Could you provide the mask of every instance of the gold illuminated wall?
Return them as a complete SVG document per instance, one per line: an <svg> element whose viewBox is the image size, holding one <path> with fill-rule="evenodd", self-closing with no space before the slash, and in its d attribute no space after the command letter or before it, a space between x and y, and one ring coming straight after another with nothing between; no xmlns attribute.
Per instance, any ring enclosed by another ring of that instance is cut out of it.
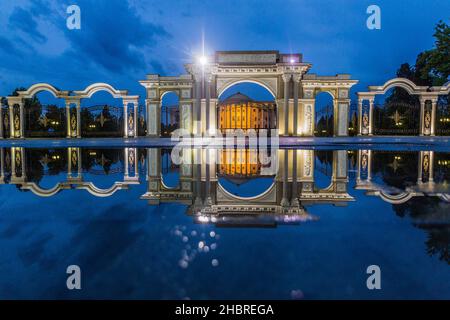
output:
<svg viewBox="0 0 450 320"><path fill-rule="evenodd" d="M219 105L219 128L222 132L228 129L241 129L245 130L250 129L267 129L276 128L276 106L274 103L258 102L247 102L235 104L235 103Z"/></svg>

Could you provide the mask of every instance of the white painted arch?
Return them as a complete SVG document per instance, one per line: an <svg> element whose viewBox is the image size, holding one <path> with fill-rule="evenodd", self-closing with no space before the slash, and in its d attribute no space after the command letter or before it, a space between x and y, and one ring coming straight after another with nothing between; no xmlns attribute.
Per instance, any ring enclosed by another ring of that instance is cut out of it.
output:
<svg viewBox="0 0 450 320"><path fill-rule="evenodd" d="M410 80L405 78L394 78L387 81L381 86L369 86L369 93L373 95L376 94L385 94L389 90L393 88L398 87L405 89L410 95L418 95L427 92L428 87L424 86L418 86Z"/></svg>
<svg viewBox="0 0 450 320"><path fill-rule="evenodd" d="M261 86L270 92L270 93L274 98L275 101L276 97L276 88L272 88L270 84L265 82L265 79L249 78L241 78L237 79L233 78L233 79L217 87L217 96L219 99L221 95L228 89L233 86L237 84L244 83L253 83Z"/></svg>
<svg viewBox="0 0 450 320"><path fill-rule="evenodd" d="M18 97L21 98L31 98L37 94L37 93L45 91L45 92L49 92L56 98L61 98L59 97L68 95L68 91L60 91L50 84L46 83L37 83L28 88L27 90L18 92Z"/></svg>
<svg viewBox="0 0 450 320"><path fill-rule="evenodd" d="M83 90L79 91L74 91L75 94L81 98L90 98L96 93L101 91L105 91L109 93L115 98L126 98L128 94L128 90L120 90L116 89L112 86L110 84L104 83L93 83L87 87Z"/></svg>

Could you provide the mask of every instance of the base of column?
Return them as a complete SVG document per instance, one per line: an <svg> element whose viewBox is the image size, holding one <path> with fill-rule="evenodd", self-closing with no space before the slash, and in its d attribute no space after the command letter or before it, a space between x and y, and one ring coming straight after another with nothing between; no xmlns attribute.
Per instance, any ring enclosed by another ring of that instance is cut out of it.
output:
<svg viewBox="0 0 450 320"><path fill-rule="evenodd" d="M287 198L282 198L281 202L281 206L284 207L289 207L289 202Z"/></svg>

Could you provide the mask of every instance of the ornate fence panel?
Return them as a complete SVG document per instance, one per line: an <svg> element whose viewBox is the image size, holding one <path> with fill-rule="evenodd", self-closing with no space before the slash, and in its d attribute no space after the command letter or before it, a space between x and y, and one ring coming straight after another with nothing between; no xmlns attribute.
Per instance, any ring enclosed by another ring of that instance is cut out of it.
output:
<svg viewBox="0 0 450 320"><path fill-rule="evenodd" d="M450 136L450 109L449 100L450 100L448 96L441 96L438 101L437 105L436 116L436 135Z"/></svg>
<svg viewBox="0 0 450 320"><path fill-rule="evenodd" d="M114 106L102 105L96 105L98 106L83 107L81 111L81 135L87 137L122 137L124 132L123 117L123 108Z"/></svg>
<svg viewBox="0 0 450 320"><path fill-rule="evenodd" d="M65 108L61 108L55 105L33 105L31 106L26 106L24 110L25 112L25 137L66 137L66 119Z"/></svg>
<svg viewBox="0 0 450 320"><path fill-rule="evenodd" d="M397 102L386 103L383 105L376 105L374 111L374 134L379 135L419 135L420 125L420 105L417 100L417 103Z"/></svg>
<svg viewBox="0 0 450 320"><path fill-rule="evenodd" d="M0 118L3 122L3 127L2 125L3 131L3 137L5 138L9 138L10 136L10 122L11 124L9 117L9 110L8 106L0 106L1 117Z"/></svg>
<svg viewBox="0 0 450 320"><path fill-rule="evenodd" d="M145 136L147 132L146 125L146 117L145 106L139 106L138 111L138 125L137 123L138 130L138 136Z"/></svg>

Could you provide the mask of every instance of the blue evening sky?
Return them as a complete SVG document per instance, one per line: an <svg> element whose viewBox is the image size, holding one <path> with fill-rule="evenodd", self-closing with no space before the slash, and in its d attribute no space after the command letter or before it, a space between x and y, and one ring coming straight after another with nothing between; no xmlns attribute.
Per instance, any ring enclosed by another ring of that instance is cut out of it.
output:
<svg viewBox="0 0 450 320"><path fill-rule="evenodd" d="M301 1L229 0L225 1L123 0L75 0L71 1L33 0L0 0L0 96L9 95L14 88L21 86L27 87L36 82L47 82L66 90L79 90L93 82L108 82L120 89L129 89L131 93L144 95L144 91L137 81L145 78L146 73L159 73L163 75L177 75L184 72L183 64L188 62L201 52L203 33L207 53L212 53L216 50L277 50L288 53L301 52L304 56L304 60L313 64L312 72L324 75L333 75L337 73L349 73L361 83L355 88L364 90L368 84L381 84L395 75L396 70L403 61L413 63L418 53L433 46L434 25L441 19L449 23L450 0L409 1L353 0L326 1L322 0ZM382 23L381 30L369 30L366 26L366 7L376 3L381 9ZM75 3L81 7L81 30L70 30L66 28L66 7Z"/></svg>

